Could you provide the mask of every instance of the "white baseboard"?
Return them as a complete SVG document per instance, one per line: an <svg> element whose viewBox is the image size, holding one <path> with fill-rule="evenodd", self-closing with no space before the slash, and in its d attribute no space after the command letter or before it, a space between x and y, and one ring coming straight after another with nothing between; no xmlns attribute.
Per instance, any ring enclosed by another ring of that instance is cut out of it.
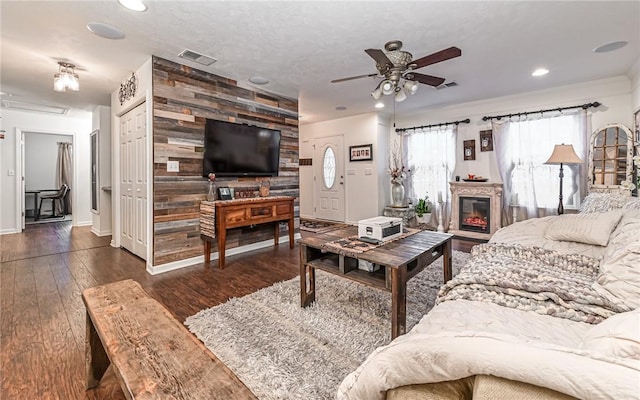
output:
<svg viewBox="0 0 640 400"><path fill-rule="evenodd" d="M3 229L5 230L0 230L0 235L11 234L18 233L22 232L14 229Z"/></svg>
<svg viewBox="0 0 640 400"><path fill-rule="evenodd" d="M147 262L146 270L150 275L155 275L198 264L204 263L204 255L191 258L154 266ZM273 246L273 239L262 241L230 249L225 252L225 257L240 254L259 249ZM279 242L281 244L290 242L288 234L285 236L281 236ZM211 254L211 260L217 260L219 256L217 251ZM296 233L293 240L302 238L301 237L300 233Z"/></svg>
<svg viewBox="0 0 640 400"><path fill-rule="evenodd" d="M93 221L89 220L91 221L79 221L74 224L74 226L79 226L77 227L84 226L91 226L93 225Z"/></svg>
<svg viewBox="0 0 640 400"><path fill-rule="evenodd" d="M106 236L108 236L112 234L112 232L111 230L107 231L97 231L99 230L95 229L95 226L92 226L91 231L94 235L101 237Z"/></svg>

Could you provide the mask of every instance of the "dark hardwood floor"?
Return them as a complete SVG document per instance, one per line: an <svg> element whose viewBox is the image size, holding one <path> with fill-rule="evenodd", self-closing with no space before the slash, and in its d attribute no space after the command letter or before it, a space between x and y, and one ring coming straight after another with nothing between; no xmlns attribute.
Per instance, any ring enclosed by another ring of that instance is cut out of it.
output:
<svg viewBox="0 0 640 400"><path fill-rule="evenodd" d="M72 227L70 222L54 223L28 226L24 233L0 236L0 398L4 400L13 399L83 399L112 398L119 395L113 392L114 382L106 384L96 391L84 391L85 310L80 295L85 288L129 278L138 281L149 294L166 306L173 315L181 322L202 309L222 303L233 297L241 297L277 282L298 276L299 251L297 245L292 250L285 244L227 258L226 268L222 270L201 264L154 276L146 273L144 261L124 250L110 247L110 237L97 237L91 233L89 227ZM454 248L466 252L477 243L454 239Z"/></svg>

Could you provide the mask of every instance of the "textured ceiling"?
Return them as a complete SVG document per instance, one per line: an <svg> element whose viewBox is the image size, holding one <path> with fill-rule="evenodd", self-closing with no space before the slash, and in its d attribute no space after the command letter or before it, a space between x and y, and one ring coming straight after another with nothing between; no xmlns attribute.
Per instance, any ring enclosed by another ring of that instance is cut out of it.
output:
<svg viewBox="0 0 640 400"><path fill-rule="evenodd" d="M251 87L248 78L254 75L266 76L270 81L262 90L299 98L302 124L373 111L374 101L369 94L379 80L371 77L332 85L332 79L376 72L374 61L363 52L364 48L382 48L387 41L397 39L417 58L451 46L462 48L462 57L422 68L418 72L443 77L459 86L440 90L422 85L417 94L396 105L396 112L400 113L627 74L640 55L640 2L586 1L544 1L474 2L440 1L405 2L321 1L308 2L226 1L146 1L149 10L137 14L120 6L116 1L1 1L0 5L1 19L1 91L13 94L11 99L90 110L96 105L109 105L110 94L151 56L155 55L234 79L242 86ZM77 64L81 82L81 92L56 93L52 89L52 80L59 59ZM119 40L108 40L92 34L85 26L90 22L108 23L124 31L126 38ZM185 48L216 58L219 62L207 67L177 58ZM630 45L613 53L596 54L591 51L600 44L626 39ZM552 71L544 78L533 78L529 74L540 65ZM387 110L393 109L391 98L386 97ZM336 106L347 106L345 111L336 111Z"/></svg>

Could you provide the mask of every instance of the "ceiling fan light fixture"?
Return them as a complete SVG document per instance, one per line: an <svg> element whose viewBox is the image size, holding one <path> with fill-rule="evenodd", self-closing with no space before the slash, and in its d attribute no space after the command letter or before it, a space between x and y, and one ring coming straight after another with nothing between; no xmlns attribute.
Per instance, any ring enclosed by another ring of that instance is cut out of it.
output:
<svg viewBox="0 0 640 400"><path fill-rule="evenodd" d="M395 90L395 86L393 82L392 81L387 79L387 80L382 81L380 88L383 94L385 95L389 95L393 94Z"/></svg>
<svg viewBox="0 0 640 400"><path fill-rule="evenodd" d="M402 89L398 89L395 95L395 101L397 102L401 102L405 100L406 100L407 96L406 91Z"/></svg>
<svg viewBox="0 0 640 400"><path fill-rule="evenodd" d="M371 95L375 100L379 100L382 96L382 91L380 87L378 86L375 90L371 92Z"/></svg>
<svg viewBox="0 0 640 400"><path fill-rule="evenodd" d="M408 93L408 94L413 95L417 92L419 86L418 85L416 81L406 80L403 86L404 88Z"/></svg>

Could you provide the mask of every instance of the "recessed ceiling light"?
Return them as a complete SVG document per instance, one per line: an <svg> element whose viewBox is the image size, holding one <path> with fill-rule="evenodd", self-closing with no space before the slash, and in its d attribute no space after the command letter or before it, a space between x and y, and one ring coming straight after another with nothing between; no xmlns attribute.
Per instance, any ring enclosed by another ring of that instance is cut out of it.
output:
<svg viewBox="0 0 640 400"><path fill-rule="evenodd" d="M533 71L531 75L535 77L543 76L549 73L549 70L548 70L544 68L539 68L534 71Z"/></svg>
<svg viewBox="0 0 640 400"><path fill-rule="evenodd" d="M254 76L250 78L249 77L249 82L259 85L264 85L269 83L269 80L266 78L259 76Z"/></svg>
<svg viewBox="0 0 640 400"><path fill-rule="evenodd" d="M383 102L382 102L377 102L374 107L378 109L386 107L385 106Z"/></svg>
<svg viewBox="0 0 640 400"><path fill-rule="evenodd" d="M123 6L131 10L136 11L142 12L147 10L147 6L140 0L118 0L119 3Z"/></svg>
<svg viewBox="0 0 640 400"><path fill-rule="evenodd" d="M114 40L119 39L123 39L125 36L125 34L117 28L107 24L95 22L91 22L86 25L87 29L98 36L108 39L112 39Z"/></svg>
<svg viewBox="0 0 640 400"><path fill-rule="evenodd" d="M611 52L619 49L626 46L629 43L626 41L617 41L613 42L607 43L597 47L593 50L596 53L602 53Z"/></svg>
<svg viewBox="0 0 640 400"><path fill-rule="evenodd" d="M337 106L335 109L339 111L342 111L347 110L347 107L345 106Z"/></svg>

